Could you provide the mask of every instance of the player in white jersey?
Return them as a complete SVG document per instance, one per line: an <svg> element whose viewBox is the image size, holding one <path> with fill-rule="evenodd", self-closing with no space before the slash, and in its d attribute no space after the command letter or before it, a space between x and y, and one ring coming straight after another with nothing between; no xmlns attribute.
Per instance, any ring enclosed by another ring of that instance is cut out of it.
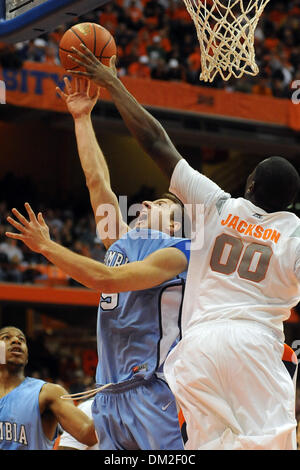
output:
<svg viewBox="0 0 300 470"><path fill-rule="evenodd" d="M162 127L132 96L117 77L114 56L109 67L103 65L82 45L74 61L85 68L85 72L72 72L76 76L83 76L92 80L98 85L106 87L126 124L143 148L172 180L170 190L185 203L194 204L194 220L199 212L204 216L204 242L201 246L196 235L196 244L192 245L190 263L183 309L183 338L164 363L166 376L183 412L187 425L188 449L296 449L295 393L293 383L281 360L284 346L283 323L289 316L291 307L299 302L300 294L300 222L296 216L285 211L299 190L299 175L290 163L279 157L268 159L261 163L249 177L244 198L233 199L210 180L191 168L178 152Z"/></svg>
<svg viewBox="0 0 300 470"><path fill-rule="evenodd" d="M211 181L192 169L185 160L179 162L173 174L171 187L182 201L204 206L204 243L202 249L192 250L183 313L183 340L165 364L166 377L181 406L187 423L188 449L296 449L295 391L293 383L281 360L284 345L283 322L289 317L291 307L298 303L300 296L300 220L293 214L282 210L291 202L299 186L299 176L290 164L283 159L275 157L266 160L259 165L248 181L245 198L232 198ZM259 189L273 185L280 200L276 200L274 193L270 198Z"/></svg>

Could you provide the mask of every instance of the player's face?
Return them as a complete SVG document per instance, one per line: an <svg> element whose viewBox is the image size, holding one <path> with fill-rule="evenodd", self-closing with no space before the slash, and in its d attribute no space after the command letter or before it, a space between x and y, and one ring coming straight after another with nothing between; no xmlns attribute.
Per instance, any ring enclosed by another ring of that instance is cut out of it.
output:
<svg viewBox="0 0 300 470"><path fill-rule="evenodd" d="M0 335L0 341L4 341L6 348L6 364L21 366L26 366L28 359L28 350L25 336L20 329L9 327L1 330Z"/></svg>
<svg viewBox="0 0 300 470"><path fill-rule="evenodd" d="M158 230L163 232L172 234L174 214L174 210L176 206L174 202L169 199L165 198L161 198L154 201L143 201L142 205L143 207L140 213L136 223L135 228L142 228L147 229Z"/></svg>

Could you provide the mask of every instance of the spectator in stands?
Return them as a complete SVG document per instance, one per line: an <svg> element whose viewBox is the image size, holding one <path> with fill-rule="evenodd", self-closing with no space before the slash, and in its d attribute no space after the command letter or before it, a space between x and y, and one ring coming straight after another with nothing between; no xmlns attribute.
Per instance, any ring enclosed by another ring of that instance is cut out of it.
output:
<svg viewBox="0 0 300 470"><path fill-rule="evenodd" d="M19 263L23 261L23 254L21 249L19 248L17 243L13 243L12 244L10 240L7 240L7 241L0 243L0 252L6 254L7 258L9 262Z"/></svg>
<svg viewBox="0 0 300 470"><path fill-rule="evenodd" d="M142 55L137 62L134 62L128 66L128 75L132 77L139 78L150 78L151 74L151 70L148 64L149 64L149 59L147 55Z"/></svg>
<svg viewBox="0 0 300 470"><path fill-rule="evenodd" d="M255 94L267 96L271 96L272 94L272 90L269 83L269 79L267 75L265 74L262 75L262 76L257 79L257 83L252 87L252 93Z"/></svg>
<svg viewBox="0 0 300 470"><path fill-rule="evenodd" d="M59 26L54 32L31 41L10 47L8 56L6 48L4 55L0 52L0 63L7 67L21 66L23 60L44 61L56 63L55 51L46 49L47 44L56 47L65 30L79 21L91 21L98 22L108 29L114 36L118 47L118 65L120 75L126 75L149 78L149 69L139 66L141 56L148 56L151 79L186 81L191 84L235 90L248 93L257 93L269 96L272 94L277 97L288 97L290 93L289 88L300 67L300 55L299 51L300 35L300 0L274 0L268 4L261 18L255 33L256 60L262 72L269 76L267 84L255 77L246 76L247 81L234 80L228 85L218 78L212 83L199 82L199 55L200 50L194 25L183 2L176 0L118 0L113 3L109 3L81 18L76 18L68 24ZM175 71L173 58L180 63L179 70ZM185 74L181 71L185 66ZM164 60L164 65L160 59Z"/></svg>

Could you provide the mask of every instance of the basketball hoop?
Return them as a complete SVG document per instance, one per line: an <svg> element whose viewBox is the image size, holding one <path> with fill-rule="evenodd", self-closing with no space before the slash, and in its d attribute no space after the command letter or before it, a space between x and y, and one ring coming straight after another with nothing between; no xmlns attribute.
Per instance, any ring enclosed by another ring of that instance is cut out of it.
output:
<svg viewBox="0 0 300 470"><path fill-rule="evenodd" d="M228 81L232 76L239 78L245 74L255 76L260 72L255 60L254 37L256 26L265 7L270 0L183 0L190 15L196 27L198 39L200 44L201 58L201 69L200 80L212 82L219 72L224 81Z"/></svg>

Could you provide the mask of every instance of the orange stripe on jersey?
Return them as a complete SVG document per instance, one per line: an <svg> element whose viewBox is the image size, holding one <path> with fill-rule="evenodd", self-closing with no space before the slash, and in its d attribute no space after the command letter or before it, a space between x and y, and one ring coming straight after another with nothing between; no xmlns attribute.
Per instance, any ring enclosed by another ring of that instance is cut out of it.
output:
<svg viewBox="0 0 300 470"><path fill-rule="evenodd" d="M183 415L181 408L179 411L178 417L180 428L181 428L185 421L185 419Z"/></svg>
<svg viewBox="0 0 300 470"><path fill-rule="evenodd" d="M283 361L293 362L291 363L297 364L298 362L297 357L294 351L291 347L286 344L284 344L284 350L282 358Z"/></svg>

